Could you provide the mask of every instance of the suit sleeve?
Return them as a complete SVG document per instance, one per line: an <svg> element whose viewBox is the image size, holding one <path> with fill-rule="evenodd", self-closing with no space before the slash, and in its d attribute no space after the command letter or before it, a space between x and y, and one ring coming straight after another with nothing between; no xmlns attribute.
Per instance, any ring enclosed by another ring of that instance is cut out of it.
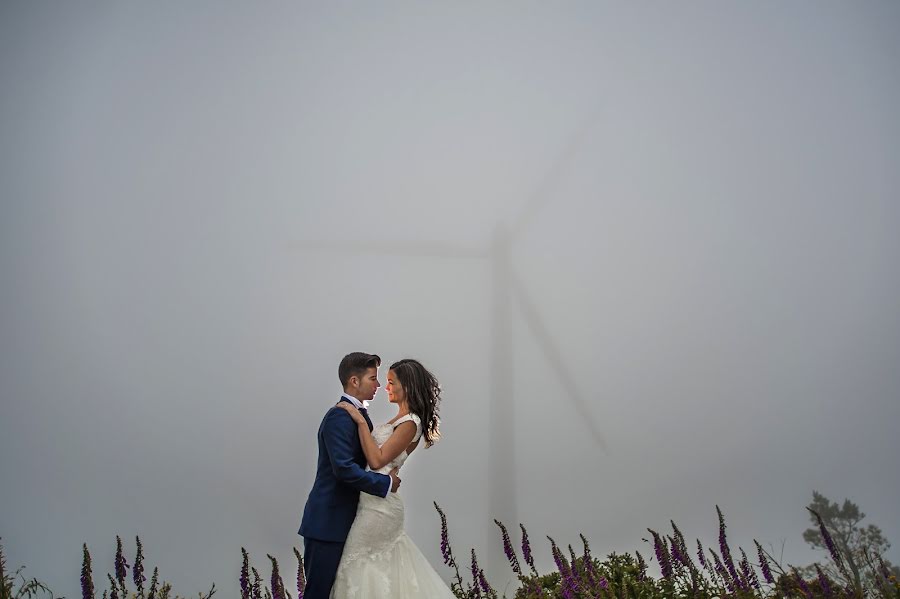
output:
<svg viewBox="0 0 900 599"><path fill-rule="evenodd" d="M354 449L358 440L358 428L350 416L342 410L335 410L326 417L326 424L323 435L334 475L341 482L359 491L385 498L391 489L391 478L387 475L367 471L354 461Z"/></svg>

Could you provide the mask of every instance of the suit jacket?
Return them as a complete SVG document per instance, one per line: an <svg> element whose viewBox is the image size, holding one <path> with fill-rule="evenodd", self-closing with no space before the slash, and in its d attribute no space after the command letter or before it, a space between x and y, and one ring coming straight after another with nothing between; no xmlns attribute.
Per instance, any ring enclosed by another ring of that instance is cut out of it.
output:
<svg viewBox="0 0 900 599"><path fill-rule="evenodd" d="M358 435L358 426L346 411L335 406L326 412L318 431L318 461L315 481L305 506L299 533L306 538L335 542L345 542L356 514L360 491L381 497L387 496L391 486L391 476L367 471L366 461ZM372 425L368 415L363 413L371 431Z"/></svg>

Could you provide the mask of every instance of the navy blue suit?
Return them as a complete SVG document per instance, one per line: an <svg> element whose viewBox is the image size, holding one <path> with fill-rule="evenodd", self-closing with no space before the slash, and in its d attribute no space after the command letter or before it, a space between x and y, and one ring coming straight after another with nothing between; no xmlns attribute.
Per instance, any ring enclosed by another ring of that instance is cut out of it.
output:
<svg viewBox="0 0 900 599"><path fill-rule="evenodd" d="M360 491L381 497L386 496L391 486L391 476L367 471L365 457L358 436L358 427L347 412L334 406L325 415L318 431L318 461L315 481L306 503L299 532L304 538L304 557L307 585L304 595L307 599L327 599L334 581L344 544L356 515ZM363 414L371 430L373 425L364 409Z"/></svg>

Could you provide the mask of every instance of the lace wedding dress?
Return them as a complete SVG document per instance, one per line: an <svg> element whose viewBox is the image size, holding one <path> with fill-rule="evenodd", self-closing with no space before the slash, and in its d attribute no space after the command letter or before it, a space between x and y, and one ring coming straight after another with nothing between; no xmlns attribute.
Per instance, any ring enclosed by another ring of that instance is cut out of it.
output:
<svg viewBox="0 0 900 599"><path fill-rule="evenodd" d="M346 542L331 594L332 599L364 598L369 599L385 598L400 599L440 598L455 599L450 590L404 531L404 505L399 493L388 493L386 499L361 492L357 513ZM395 422L375 426L371 434L380 447L391 436L395 427L406 421L413 421L417 428L414 441L420 438L422 431L421 420L414 414L408 414ZM409 456L405 449L396 459L377 471L385 474L402 465Z"/></svg>

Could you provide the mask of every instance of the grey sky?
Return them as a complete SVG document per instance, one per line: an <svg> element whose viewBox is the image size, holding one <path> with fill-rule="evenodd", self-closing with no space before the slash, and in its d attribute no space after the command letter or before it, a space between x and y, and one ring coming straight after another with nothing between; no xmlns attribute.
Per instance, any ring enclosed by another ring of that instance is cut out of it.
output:
<svg viewBox="0 0 900 599"><path fill-rule="evenodd" d="M111 570L116 534L143 539L148 560L183 593L197 593L214 580L225 597L235 596L242 545L263 570L270 552L291 572L301 511L315 471L315 432L322 414L337 397L336 364L348 350L375 351L388 361L417 356L443 380L443 441L412 456L403 476L409 533L442 575L434 499L445 507L456 552L485 551L494 528L487 510L490 365L490 273L484 260L337 254L303 249L308 240L439 241L485 251L497 224L513 224L539 189L546 195L513 245L513 262L611 447L607 455L596 448L518 311L513 313L514 376L507 386L516 403L519 508L545 570L551 562L545 534L570 544L584 531L597 554L642 549L647 527L664 529L672 518L689 538L714 539L719 504L735 544L772 543L794 564L812 561L801 537L812 490L856 501L896 544L900 539L897 423L900 419L900 235L900 68L900 5L890 2L623 4L360 5L312 6L11 3L0 8L0 339L0 533L10 561L69 597L76 597L82 542L89 543L98 574ZM547 188L546 174L578 133L584 140ZM391 410L380 392L373 415L388 420Z"/></svg>

